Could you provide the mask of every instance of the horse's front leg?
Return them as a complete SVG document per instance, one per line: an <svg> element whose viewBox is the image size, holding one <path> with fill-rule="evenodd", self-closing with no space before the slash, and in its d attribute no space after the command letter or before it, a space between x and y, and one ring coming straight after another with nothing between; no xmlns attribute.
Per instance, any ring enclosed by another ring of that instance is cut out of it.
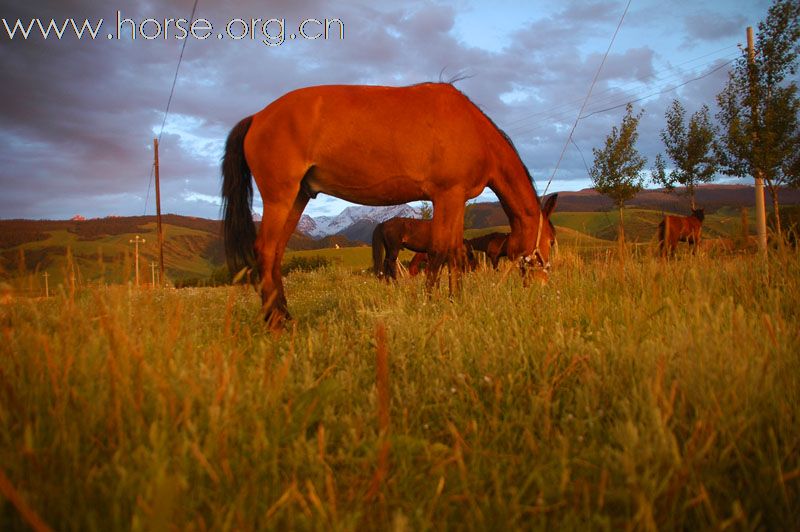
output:
<svg viewBox="0 0 800 532"><path fill-rule="evenodd" d="M432 200L434 211L433 216L426 285L430 293L436 285L442 265L447 262L449 269L449 288L451 297L461 287L460 269L463 263L463 219L465 207L463 194L458 191L449 190Z"/></svg>

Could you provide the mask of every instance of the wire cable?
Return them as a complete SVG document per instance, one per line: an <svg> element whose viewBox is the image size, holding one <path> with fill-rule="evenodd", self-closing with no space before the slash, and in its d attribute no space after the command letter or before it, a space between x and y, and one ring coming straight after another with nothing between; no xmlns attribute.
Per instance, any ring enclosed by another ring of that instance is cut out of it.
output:
<svg viewBox="0 0 800 532"><path fill-rule="evenodd" d="M598 79L603 66L610 52L612 46L631 4L632 0L628 0L624 11L617 26L602 60L591 84L586 97L565 143L555 167L542 195L543 198L546 195L550 185L558 169L570 140L571 139L580 118L591 95L592 90Z"/></svg>
<svg viewBox="0 0 800 532"><path fill-rule="evenodd" d="M181 50L175 72L170 91L160 130L157 138L160 143L174 93L178 77L180 67L184 54L187 42L189 41L188 36L182 43ZM154 162L151 167L144 209L144 215L146 215L148 201L153 179L154 169ZM189 27L193 22L196 11L198 0L194 0L193 6L189 20Z"/></svg>

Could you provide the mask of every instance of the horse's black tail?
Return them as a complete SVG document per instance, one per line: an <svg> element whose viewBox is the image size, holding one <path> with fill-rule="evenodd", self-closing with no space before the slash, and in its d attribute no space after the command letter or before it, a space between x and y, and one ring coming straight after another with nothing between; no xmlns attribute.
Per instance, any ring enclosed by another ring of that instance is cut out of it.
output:
<svg viewBox="0 0 800 532"><path fill-rule="evenodd" d="M383 270L383 264L385 243L385 239L383 233L383 224L379 223L374 229L372 237L372 253L374 274L379 277L386 273Z"/></svg>
<svg viewBox="0 0 800 532"><path fill-rule="evenodd" d="M223 235L227 262L229 270L234 276L244 268L252 268L255 263L254 247L256 240L256 230L251 211L253 192L250 169L244 155L244 139L251 125L253 117L250 116L241 120L229 133L222 162L222 187Z"/></svg>

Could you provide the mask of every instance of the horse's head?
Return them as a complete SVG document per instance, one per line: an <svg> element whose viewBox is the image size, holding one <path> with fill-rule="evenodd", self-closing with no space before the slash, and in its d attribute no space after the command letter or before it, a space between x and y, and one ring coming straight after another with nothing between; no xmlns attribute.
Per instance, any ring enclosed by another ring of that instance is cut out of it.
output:
<svg viewBox="0 0 800 532"><path fill-rule="evenodd" d="M696 209L692 210L692 216L696 218L701 222L704 220L704 208L698 208L700 209Z"/></svg>
<svg viewBox="0 0 800 532"><path fill-rule="evenodd" d="M466 262L464 266L467 271L473 271L477 268L478 264L477 258L476 258L474 253L474 249L470 241L465 239L463 242L464 249L466 258Z"/></svg>
<svg viewBox="0 0 800 532"><path fill-rule="evenodd" d="M535 276L543 280L546 280L551 264L550 259L551 251L555 244L556 235L554 226L549 218L556 206L558 194L554 194L547 199L542 207L535 240L533 252L523 258L523 263L525 268L533 268Z"/></svg>

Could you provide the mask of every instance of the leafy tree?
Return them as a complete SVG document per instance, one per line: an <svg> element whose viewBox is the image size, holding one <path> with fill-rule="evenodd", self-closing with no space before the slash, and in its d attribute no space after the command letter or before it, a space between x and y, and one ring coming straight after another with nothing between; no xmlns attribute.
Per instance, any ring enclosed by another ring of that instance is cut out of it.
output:
<svg viewBox="0 0 800 532"><path fill-rule="evenodd" d="M664 187L669 191L673 190L676 183L685 187L690 199L691 209L695 210L695 187L699 184L713 181L718 165L714 150L714 129L710 122L708 106L704 106L690 117L687 129L685 122L685 110L678 100L674 100L671 107L666 111L667 128L661 131L661 137L666 149L666 153L675 167L667 174L666 165L661 153L657 155L652 177L653 182Z"/></svg>
<svg viewBox="0 0 800 532"><path fill-rule="evenodd" d="M778 195L779 187L783 185L800 186L800 175L797 149L800 144L800 123L797 118L800 107L796 83L786 79L797 72L797 58L800 51L800 3L795 0L777 0L769 9L766 19L759 23L754 47L755 57L750 62L745 49L730 73L726 88L716 97L720 110L717 117L723 129L719 154L723 173L734 176L763 178L771 195L778 236L782 239Z"/></svg>
<svg viewBox="0 0 800 532"><path fill-rule="evenodd" d="M419 209L421 218L424 220L428 220L432 219L433 215L433 210L431 205L427 202L423 201L421 204Z"/></svg>
<svg viewBox="0 0 800 532"><path fill-rule="evenodd" d="M598 192L609 197L618 209L620 216L619 235L620 241L624 242L623 208L626 202L635 196L644 186L644 179L640 174L646 163L646 159L639 154L635 146L638 136L637 128L643 111L634 116L632 104L628 104L620 127L614 126L602 149L593 148L594 163L589 172L595 188Z"/></svg>

